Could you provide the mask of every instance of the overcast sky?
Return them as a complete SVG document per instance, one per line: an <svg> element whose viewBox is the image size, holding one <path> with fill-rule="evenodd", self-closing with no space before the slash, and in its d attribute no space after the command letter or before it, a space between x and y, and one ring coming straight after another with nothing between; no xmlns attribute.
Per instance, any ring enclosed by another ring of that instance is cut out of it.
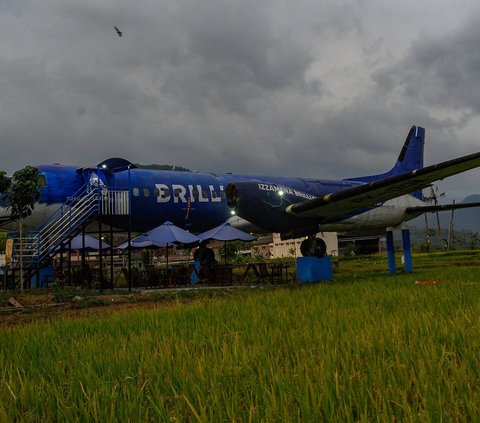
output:
<svg viewBox="0 0 480 423"><path fill-rule="evenodd" d="M123 157L135 163L175 164L196 170L332 178L339 178L387 171L393 164L412 124L426 127L425 165L480 151L480 8L474 0L399 1L387 0L284 0L156 0L0 0L0 169L11 172L28 164L55 163L90 166L110 157ZM467 194L479 192L480 168L440 184L450 197L460 200ZM123 30L123 37L118 37L113 27Z"/></svg>

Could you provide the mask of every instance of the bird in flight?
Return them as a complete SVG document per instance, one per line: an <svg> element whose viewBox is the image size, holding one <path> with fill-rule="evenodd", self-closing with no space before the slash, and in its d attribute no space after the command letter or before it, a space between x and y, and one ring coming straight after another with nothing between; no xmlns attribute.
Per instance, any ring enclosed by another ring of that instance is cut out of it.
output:
<svg viewBox="0 0 480 423"><path fill-rule="evenodd" d="M123 33L119 30L117 26L114 26L114 28L116 31L118 36L121 37L122 37Z"/></svg>

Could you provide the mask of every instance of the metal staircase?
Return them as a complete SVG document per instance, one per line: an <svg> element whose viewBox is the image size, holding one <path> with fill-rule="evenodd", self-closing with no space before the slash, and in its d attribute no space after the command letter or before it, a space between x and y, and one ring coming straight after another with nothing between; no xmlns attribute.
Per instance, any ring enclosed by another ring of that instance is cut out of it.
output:
<svg viewBox="0 0 480 423"><path fill-rule="evenodd" d="M29 264L37 262L41 262L47 257L91 216L99 211L98 190L88 190L85 186L81 190L73 195L42 224L34 230L27 233L21 238L17 236L14 241L14 256L18 261L22 256L23 264Z"/></svg>
<svg viewBox="0 0 480 423"><path fill-rule="evenodd" d="M14 237L13 246L12 261L17 268L21 263L32 272L39 269L51 256L57 252L61 245L75 236L86 221L100 214L105 215L126 215L130 213L129 194L128 190L109 190L104 187L100 188L88 186L84 186L60 207L43 223L34 230L28 232L21 236L17 233Z"/></svg>

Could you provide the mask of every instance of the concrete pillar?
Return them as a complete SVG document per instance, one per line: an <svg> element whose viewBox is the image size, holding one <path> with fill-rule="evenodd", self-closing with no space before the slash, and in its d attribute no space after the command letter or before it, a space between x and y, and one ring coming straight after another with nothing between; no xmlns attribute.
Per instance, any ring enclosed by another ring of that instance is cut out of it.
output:
<svg viewBox="0 0 480 423"><path fill-rule="evenodd" d="M411 273L413 269L412 261L411 248L410 237L410 233L408 229L402 229L402 238L404 257L405 262L404 264L406 273Z"/></svg>
<svg viewBox="0 0 480 423"><path fill-rule="evenodd" d="M386 246L387 250L388 262L389 271L391 274L395 274L396 272L395 253L393 237L393 232L391 229L387 228L386 235Z"/></svg>

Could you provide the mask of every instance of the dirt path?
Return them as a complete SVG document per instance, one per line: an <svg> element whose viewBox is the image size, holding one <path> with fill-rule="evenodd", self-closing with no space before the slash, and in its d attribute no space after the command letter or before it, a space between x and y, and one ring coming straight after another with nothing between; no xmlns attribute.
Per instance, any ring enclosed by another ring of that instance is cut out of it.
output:
<svg viewBox="0 0 480 423"><path fill-rule="evenodd" d="M181 288L166 290L159 290L137 291L132 293L124 292L105 292L101 294L94 292L67 292L56 293L49 291L40 292L36 291L21 293L2 293L0 297L0 327L13 327L41 321L62 318L75 318L93 316L139 309L152 309L178 303L187 303L201 299L216 298L220 297L225 298L244 294L247 289L239 287L203 287L201 288ZM13 306L17 301L22 307ZM14 301L8 301L13 297Z"/></svg>

